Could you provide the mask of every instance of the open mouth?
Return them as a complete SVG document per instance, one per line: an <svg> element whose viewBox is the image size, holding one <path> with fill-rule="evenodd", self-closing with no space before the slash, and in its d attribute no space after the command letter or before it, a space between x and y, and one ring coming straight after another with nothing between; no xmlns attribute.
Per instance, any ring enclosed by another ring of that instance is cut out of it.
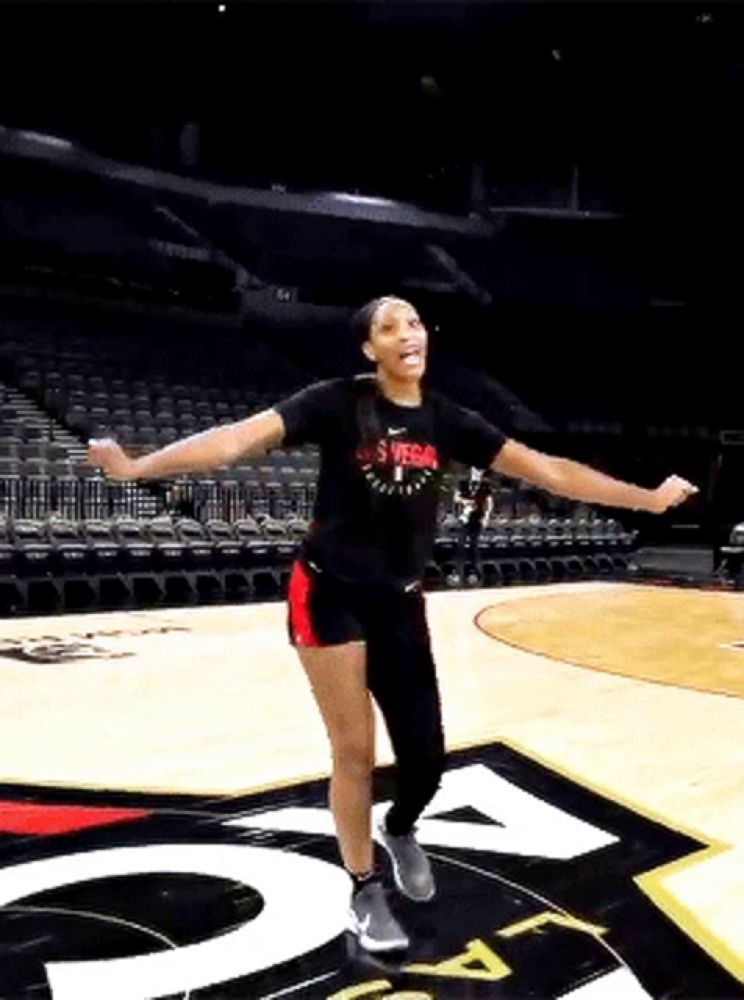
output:
<svg viewBox="0 0 744 1000"><path fill-rule="evenodd" d="M400 358L404 365L412 367L418 365L422 360L422 354L421 350L417 348L414 348L400 353Z"/></svg>

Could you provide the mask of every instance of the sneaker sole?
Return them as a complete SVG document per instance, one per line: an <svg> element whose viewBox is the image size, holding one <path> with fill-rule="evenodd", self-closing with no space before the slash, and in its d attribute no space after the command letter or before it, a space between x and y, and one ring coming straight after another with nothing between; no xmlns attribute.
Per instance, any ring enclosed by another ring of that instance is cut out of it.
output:
<svg viewBox="0 0 744 1000"><path fill-rule="evenodd" d="M390 951L400 951L408 949L410 945L410 940L404 934L399 938L390 939L383 941L370 937L365 930L360 927L359 922L352 910L349 914L348 928L355 936L363 948L368 951L378 953Z"/></svg>

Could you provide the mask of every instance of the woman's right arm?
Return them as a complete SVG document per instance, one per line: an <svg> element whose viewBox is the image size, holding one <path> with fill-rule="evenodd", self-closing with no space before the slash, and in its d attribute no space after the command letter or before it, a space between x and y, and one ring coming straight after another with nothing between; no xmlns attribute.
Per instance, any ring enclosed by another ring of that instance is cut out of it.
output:
<svg viewBox="0 0 744 1000"><path fill-rule="evenodd" d="M282 444L285 434L284 420L276 410L268 409L240 421L215 427L180 440L149 454L135 458L128 456L117 442L111 439L93 440L89 442L87 457L88 464L98 467L109 477L117 479L169 478L183 473L205 471L237 462L242 457L259 453Z"/></svg>

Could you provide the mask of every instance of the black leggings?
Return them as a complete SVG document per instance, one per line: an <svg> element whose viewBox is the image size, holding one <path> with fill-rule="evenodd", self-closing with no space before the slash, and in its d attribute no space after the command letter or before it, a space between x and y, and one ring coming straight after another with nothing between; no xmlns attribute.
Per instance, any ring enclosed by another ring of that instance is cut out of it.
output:
<svg viewBox="0 0 744 1000"><path fill-rule="evenodd" d="M431 648L423 594L417 592L410 594L397 593L365 603L362 612L367 649L367 683L385 721L397 763L397 793L386 820L388 831L397 835L409 832L437 790L444 767L444 741L439 694Z"/></svg>

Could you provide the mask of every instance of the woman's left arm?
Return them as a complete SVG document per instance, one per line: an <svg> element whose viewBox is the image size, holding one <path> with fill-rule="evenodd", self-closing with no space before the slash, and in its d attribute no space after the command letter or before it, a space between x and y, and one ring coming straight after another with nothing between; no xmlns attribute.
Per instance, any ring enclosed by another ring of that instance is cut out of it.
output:
<svg viewBox="0 0 744 1000"><path fill-rule="evenodd" d="M641 510L659 514L684 502L699 490L680 476L672 475L655 489L649 490L608 476L591 467L572 460L541 453L509 438L490 467L494 470L508 477L525 480L555 495L574 500L614 507Z"/></svg>

